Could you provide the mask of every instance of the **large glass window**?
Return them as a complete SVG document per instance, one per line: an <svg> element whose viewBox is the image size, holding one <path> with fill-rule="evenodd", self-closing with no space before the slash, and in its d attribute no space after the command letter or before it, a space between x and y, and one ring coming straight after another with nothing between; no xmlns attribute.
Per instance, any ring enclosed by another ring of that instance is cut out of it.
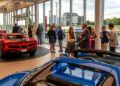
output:
<svg viewBox="0 0 120 86"><path fill-rule="evenodd" d="M45 19L47 22L47 31L49 27L49 25L51 20L50 19L51 14L50 7L50 1L46 1L48 2L45 2L45 15L46 19Z"/></svg>
<svg viewBox="0 0 120 86"><path fill-rule="evenodd" d="M88 25L90 25L94 26L95 18L95 0L86 0L87 4L86 15L86 20Z"/></svg>
<svg viewBox="0 0 120 86"><path fill-rule="evenodd" d="M39 6L39 23L43 23L43 3L40 3Z"/></svg>
<svg viewBox="0 0 120 86"><path fill-rule="evenodd" d="M81 27L82 22L83 23L84 16L83 18L83 0L78 0L80 1L76 0L73 0L73 10L72 8L73 11L72 16L72 20L73 22L72 23L74 27L74 29L82 28Z"/></svg>
<svg viewBox="0 0 120 86"><path fill-rule="evenodd" d="M70 0L60 0L62 1L61 6L62 13L61 11L62 15L62 20L63 30L67 32L70 25Z"/></svg>
<svg viewBox="0 0 120 86"><path fill-rule="evenodd" d="M110 23L111 23L115 24L115 28L120 29L120 11L119 13L120 7L120 0L105 0L105 7L104 20L104 24L107 25Z"/></svg>
<svg viewBox="0 0 120 86"><path fill-rule="evenodd" d="M19 9L18 11L17 9L17 14L21 14L21 9Z"/></svg>
<svg viewBox="0 0 120 86"><path fill-rule="evenodd" d="M33 5L33 22L35 22L35 5Z"/></svg>
<svg viewBox="0 0 120 86"><path fill-rule="evenodd" d="M3 13L0 13L0 19L3 20ZM3 21L0 21L0 25L3 25Z"/></svg>
<svg viewBox="0 0 120 86"><path fill-rule="evenodd" d="M59 13L59 0L53 0L53 24L54 22L57 26L58 25Z"/></svg>

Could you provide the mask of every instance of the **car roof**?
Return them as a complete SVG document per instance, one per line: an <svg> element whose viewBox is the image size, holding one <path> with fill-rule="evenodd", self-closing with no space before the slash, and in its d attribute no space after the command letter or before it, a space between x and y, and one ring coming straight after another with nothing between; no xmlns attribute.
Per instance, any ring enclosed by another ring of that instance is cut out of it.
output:
<svg viewBox="0 0 120 86"><path fill-rule="evenodd" d="M119 70L120 72L120 68L117 66L112 65L105 63L97 62L85 60L83 59L73 58L65 57L67 58L63 57L61 57L55 60L55 61L59 62L68 63L79 65L81 65L89 67L98 69L104 71L111 73L111 71L117 71L115 72L119 73L120 76Z"/></svg>

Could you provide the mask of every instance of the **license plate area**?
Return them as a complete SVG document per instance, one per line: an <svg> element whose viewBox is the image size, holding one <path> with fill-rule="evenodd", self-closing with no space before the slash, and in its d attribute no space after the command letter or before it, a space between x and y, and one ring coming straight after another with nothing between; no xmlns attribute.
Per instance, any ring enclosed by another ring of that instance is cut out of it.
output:
<svg viewBox="0 0 120 86"><path fill-rule="evenodd" d="M27 52L27 49L22 49L21 52Z"/></svg>

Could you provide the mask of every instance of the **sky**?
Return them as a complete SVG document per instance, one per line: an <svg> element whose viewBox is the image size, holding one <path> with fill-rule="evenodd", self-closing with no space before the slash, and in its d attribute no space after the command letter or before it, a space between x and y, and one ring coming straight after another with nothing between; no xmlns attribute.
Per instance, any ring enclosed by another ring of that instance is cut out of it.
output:
<svg viewBox="0 0 120 86"><path fill-rule="evenodd" d="M105 0L105 10L103 11L105 11L104 15L105 13L104 17L105 19L110 18L116 17L120 18L120 0ZM95 11L95 0L87 0L87 20L94 21L95 14L94 9ZM77 13L81 16L83 16L83 0L73 0L73 13ZM61 11L62 9L62 15L66 12L70 12L70 0L62 0L62 6ZM43 21L43 17L40 16L43 16L43 9L42 11L43 7L42 6L44 5L40 4L39 9L39 17L40 15L39 20L41 22ZM46 11L46 16L49 16L50 6L50 1L49 1L47 2L46 3L46 8L45 13ZM56 15L56 1L57 3L60 1L58 0L53 0L53 14ZM4 15L0 14L0 24L3 24L3 16ZM59 5L58 5L57 10L57 14L59 17L59 7L58 9Z"/></svg>

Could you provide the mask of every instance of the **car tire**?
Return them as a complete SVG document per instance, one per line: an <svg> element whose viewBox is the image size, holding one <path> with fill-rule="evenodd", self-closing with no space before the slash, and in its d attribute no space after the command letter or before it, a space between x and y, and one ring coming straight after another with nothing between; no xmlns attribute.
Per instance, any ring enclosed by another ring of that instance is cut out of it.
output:
<svg viewBox="0 0 120 86"><path fill-rule="evenodd" d="M35 56L36 50L32 51L30 51L29 54L29 56L33 56L31 57Z"/></svg>
<svg viewBox="0 0 120 86"><path fill-rule="evenodd" d="M2 57L1 55L2 59L7 59L7 54L2 52Z"/></svg>

